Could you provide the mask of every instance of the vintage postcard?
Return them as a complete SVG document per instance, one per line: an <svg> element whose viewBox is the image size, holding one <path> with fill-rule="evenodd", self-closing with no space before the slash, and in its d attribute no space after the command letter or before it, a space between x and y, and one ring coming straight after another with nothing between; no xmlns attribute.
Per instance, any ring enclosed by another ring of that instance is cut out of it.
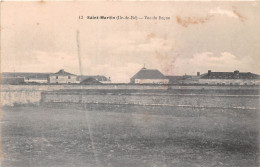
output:
<svg viewBox="0 0 260 167"><path fill-rule="evenodd" d="M259 167L259 134L260 38L260 1L241 2L209 1L169 1L165 2L155 1L58 1L19 2L1 1L1 109L1 146L0 167L208 167Z"/></svg>

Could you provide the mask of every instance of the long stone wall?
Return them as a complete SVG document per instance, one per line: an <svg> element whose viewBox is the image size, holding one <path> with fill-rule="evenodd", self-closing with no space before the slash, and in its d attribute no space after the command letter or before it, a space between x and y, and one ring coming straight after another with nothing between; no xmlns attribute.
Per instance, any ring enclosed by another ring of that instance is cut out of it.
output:
<svg viewBox="0 0 260 167"><path fill-rule="evenodd" d="M229 95L231 90L235 94L239 93L240 94L259 94L259 87L255 86L210 86L202 85L198 86L186 85L142 85L120 84L106 84L102 85L1 85L1 106L12 106L17 104L19 105L30 104L39 105L41 98L41 92L52 91L57 91L63 89L69 90L73 89L82 90L104 90L104 89L113 91L114 90L131 90L151 92L152 90L159 91L170 91L176 94L190 94L198 93L204 93L204 91L210 90L206 93L215 94L217 89L217 92L223 92Z"/></svg>
<svg viewBox="0 0 260 167"><path fill-rule="evenodd" d="M1 85L1 105L4 106L11 106L18 105L31 104L38 105L41 99L41 92L46 91L54 91L64 89L78 89L82 90L91 89L96 89L100 90L105 89L112 89L110 90L119 89L136 89L140 90L151 89L163 89L167 90L168 86L158 85L139 85L117 84L105 84L103 85Z"/></svg>
<svg viewBox="0 0 260 167"><path fill-rule="evenodd" d="M118 94L120 93L115 94L111 93L101 94L92 94L84 92L83 93L75 92L42 92L41 101L43 103L68 103L91 104L121 104L144 105L157 105L168 106L191 107L201 107L232 108L236 108L259 109L259 95L198 95L200 94L192 95L181 95L162 93L161 94L155 93L151 93L139 94L135 93L125 94Z"/></svg>

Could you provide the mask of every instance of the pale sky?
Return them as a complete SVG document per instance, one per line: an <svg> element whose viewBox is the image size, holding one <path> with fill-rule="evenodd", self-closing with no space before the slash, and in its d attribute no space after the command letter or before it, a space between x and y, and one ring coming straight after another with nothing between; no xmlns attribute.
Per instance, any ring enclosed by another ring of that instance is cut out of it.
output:
<svg viewBox="0 0 260 167"><path fill-rule="evenodd" d="M179 75L190 74L194 75L198 72L205 73L209 70L216 71L235 71L260 73L259 65L260 47L260 2L112 2L1 2L1 72L56 72L60 69L76 74L80 74L77 44L77 31L79 31L79 43L83 75L101 75L110 76L113 82L127 82L145 64L147 68L157 69L166 75ZM161 16L170 17L170 20L99 20L77 19L81 16L135 16L139 17L150 16Z"/></svg>

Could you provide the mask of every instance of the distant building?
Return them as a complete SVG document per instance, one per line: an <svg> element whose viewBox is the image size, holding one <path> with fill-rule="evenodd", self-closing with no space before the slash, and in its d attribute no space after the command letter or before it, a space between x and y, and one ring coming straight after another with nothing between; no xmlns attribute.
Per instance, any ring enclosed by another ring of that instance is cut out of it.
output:
<svg viewBox="0 0 260 167"><path fill-rule="evenodd" d="M61 84L65 84L76 83L80 83L77 80L77 76L73 74L66 72L62 69L57 72L49 75L49 83L54 84L52 83Z"/></svg>
<svg viewBox="0 0 260 167"><path fill-rule="evenodd" d="M23 84L24 82L24 77L2 77L1 80L1 84L8 84L12 85Z"/></svg>
<svg viewBox="0 0 260 167"><path fill-rule="evenodd" d="M36 73L18 72L3 72L2 75L2 84L16 84L33 83L48 83L49 79L49 74L51 73Z"/></svg>
<svg viewBox="0 0 260 167"><path fill-rule="evenodd" d="M49 75L51 74L47 73L34 73L33 75L33 73L29 75L24 77L26 78L24 79L25 83L49 83Z"/></svg>
<svg viewBox="0 0 260 167"><path fill-rule="evenodd" d="M200 72L197 72L197 75L186 75L182 76L184 77L184 81L183 79L182 84L196 84L194 85L201 84L199 82L200 78L201 78L205 75L207 74L202 74L201 76Z"/></svg>
<svg viewBox="0 0 260 167"><path fill-rule="evenodd" d="M90 77L80 82L81 85L98 85L103 84L94 78Z"/></svg>
<svg viewBox="0 0 260 167"><path fill-rule="evenodd" d="M130 83L141 84L167 84L169 83L169 79L160 72L159 70L155 69L146 69L144 66L140 71L135 74L130 80Z"/></svg>
<svg viewBox="0 0 260 167"><path fill-rule="evenodd" d="M86 84L91 81L93 82L91 83L109 83L111 82L110 77L108 78L104 76L100 75L92 76L86 76L80 75L82 76L77 76L73 74L67 72L62 69L62 70L59 71L55 73L40 73L20 72L5 72L1 73L1 84L62 84L79 83L85 80L87 81L83 82ZM94 80L98 81L99 82L95 82Z"/></svg>
<svg viewBox="0 0 260 167"><path fill-rule="evenodd" d="M260 83L260 77L259 75L248 72L242 72L242 73L237 70L233 72L213 72L210 70L207 71L209 72L200 77L198 82L201 84L218 85L259 85Z"/></svg>
<svg viewBox="0 0 260 167"><path fill-rule="evenodd" d="M198 76L189 75L186 75L182 76L166 76L169 80L169 84L191 84L198 83Z"/></svg>
<svg viewBox="0 0 260 167"><path fill-rule="evenodd" d="M110 77L108 78L104 76L100 75L93 76L89 76L81 75L82 76L77 76L77 81L81 83L81 82L86 80L89 81L94 79L95 80L99 82L104 84L107 83L111 83Z"/></svg>

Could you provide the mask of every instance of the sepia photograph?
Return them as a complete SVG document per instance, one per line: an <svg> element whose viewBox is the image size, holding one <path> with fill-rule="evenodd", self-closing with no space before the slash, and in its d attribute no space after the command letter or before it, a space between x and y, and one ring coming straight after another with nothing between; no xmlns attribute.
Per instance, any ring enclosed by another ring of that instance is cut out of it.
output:
<svg viewBox="0 0 260 167"><path fill-rule="evenodd" d="M260 1L115 1L19 1L7 1L0 1L1 66L0 73L0 167L260 167L259 153L260 69Z"/></svg>

